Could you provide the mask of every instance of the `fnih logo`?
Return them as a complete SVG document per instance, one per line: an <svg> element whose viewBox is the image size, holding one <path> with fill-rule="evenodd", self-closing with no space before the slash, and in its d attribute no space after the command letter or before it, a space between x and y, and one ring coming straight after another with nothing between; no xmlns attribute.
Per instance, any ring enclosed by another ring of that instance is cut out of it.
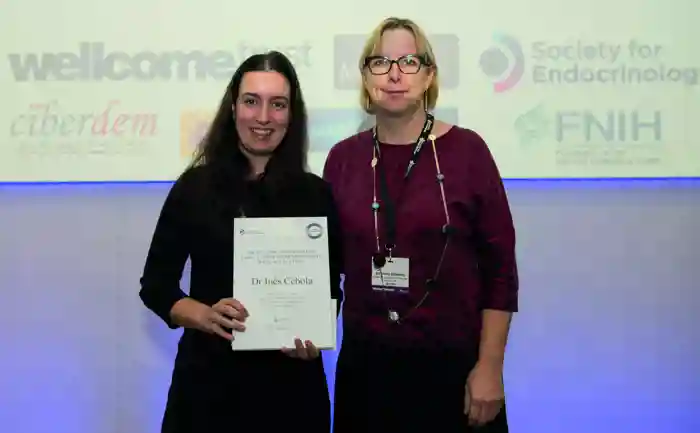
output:
<svg viewBox="0 0 700 433"><path fill-rule="evenodd" d="M491 47L482 53L479 61L480 67L486 76L494 80L493 85L494 92L499 93L505 92L517 85L523 76L525 67L525 61L523 51L519 42L511 36L503 34L495 34L492 39L499 45Z"/></svg>

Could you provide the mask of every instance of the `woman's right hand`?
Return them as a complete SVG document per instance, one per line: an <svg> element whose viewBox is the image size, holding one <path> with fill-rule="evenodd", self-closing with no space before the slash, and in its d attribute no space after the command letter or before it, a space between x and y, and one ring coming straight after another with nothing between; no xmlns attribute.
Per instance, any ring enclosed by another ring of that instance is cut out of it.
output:
<svg viewBox="0 0 700 433"><path fill-rule="evenodd" d="M204 332L218 335L230 341L234 338L232 332L227 330L232 330L241 332L245 330L244 320L248 317L248 312L240 302L233 298L223 298L211 307L205 304L190 298L184 298L175 303L171 311L171 315L174 321L182 326L197 329Z"/></svg>

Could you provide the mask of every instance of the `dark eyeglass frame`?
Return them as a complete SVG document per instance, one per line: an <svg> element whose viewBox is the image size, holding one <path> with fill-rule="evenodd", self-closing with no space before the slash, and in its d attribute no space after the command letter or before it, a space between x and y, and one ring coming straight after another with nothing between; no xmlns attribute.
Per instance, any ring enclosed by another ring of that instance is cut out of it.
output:
<svg viewBox="0 0 700 433"><path fill-rule="evenodd" d="M395 59L391 59L385 56L369 56L364 59L364 68L368 69L372 75L385 75L390 72L394 64L396 64L400 72L411 75L416 74L421 70L423 66L427 67L432 66L432 64L425 55L415 54L408 54ZM370 63L371 61L380 59L385 60L390 63L386 72L377 73L372 70ZM418 60L418 69L415 71L407 72L402 69L400 62L406 59L414 59Z"/></svg>

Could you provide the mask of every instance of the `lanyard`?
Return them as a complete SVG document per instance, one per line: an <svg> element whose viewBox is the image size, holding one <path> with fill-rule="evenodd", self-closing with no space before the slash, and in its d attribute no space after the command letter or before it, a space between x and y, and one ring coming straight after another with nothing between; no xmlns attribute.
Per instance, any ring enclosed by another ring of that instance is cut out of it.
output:
<svg viewBox="0 0 700 433"><path fill-rule="evenodd" d="M381 162L381 154L379 142L377 136L377 129L373 127L373 140L374 144L372 165L375 181L375 192L373 200L373 211L377 212L380 206L376 194L376 173L378 165L379 177L379 192L384 212L383 211L386 231L386 239L385 250L390 257L392 251L395 247L396 239L396 230L397 222L396 218L397 208L410 175L417 162L424 144L429 138L434 122L434 118L432 114L426 112L426 119L421 133L417 140L413 145L413 152L404 174L403 185L396 203L391 199L388 188L388 184L386 170L384 166ZM377 248L379 254L383 253L379 244L378 224L377 226L375 217L375 228L378 245Z"/></svg>
<svg viewBox="0 0 700 433"><path fill-rule="evenodd" d="M374 226L377 249L373 257L374 268L379 270L380 276L387 259L391 259L392 250L395 246L396 236L396 214L395 203L391 200L388 189L386 171L382 164L379 164L380 150L375 128L373 132L374 144L373 157L371 165L373 173L373 200L372 207L374 219ZM435 289L446 254L450 240L451 228L450 224L451 220L448 209L444 186L445 177L441 171L438 155L435 143L436 138L431 132L434 118L428 112L423 130L415 144L412 157L404 174L404 184L400 194L405 190L407 180L418 159L422 146L426 141L430 141L434 158L436 174L445 220L442 230L445 240L439 259L432 277L427 279L425 284L426 290L420 300L408 309L406 313L401 315L394 309L388 308L388 318L391 323L399 324L421 307L431 292ZM378 188L380 193L386 225L387 243L382 251L379 233L378 214L381 207L377 196ZM388 302L385 291L384 293L385 301ZM379 170L379 180L377 174Z"/></svg>

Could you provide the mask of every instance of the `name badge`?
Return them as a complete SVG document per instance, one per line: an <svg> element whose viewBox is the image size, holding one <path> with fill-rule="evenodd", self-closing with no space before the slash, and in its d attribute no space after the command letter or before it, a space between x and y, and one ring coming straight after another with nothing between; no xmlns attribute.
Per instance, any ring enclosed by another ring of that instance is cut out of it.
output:
<svg viewBox="0 0 700 433"><path fill-rule="evenodd" d="M385 265L379 269L372 262L372 268L373 272L372 279L372 287L376 291L407 293L409 288L409 258L392 257L394 258L387 258Z"/></svg>

